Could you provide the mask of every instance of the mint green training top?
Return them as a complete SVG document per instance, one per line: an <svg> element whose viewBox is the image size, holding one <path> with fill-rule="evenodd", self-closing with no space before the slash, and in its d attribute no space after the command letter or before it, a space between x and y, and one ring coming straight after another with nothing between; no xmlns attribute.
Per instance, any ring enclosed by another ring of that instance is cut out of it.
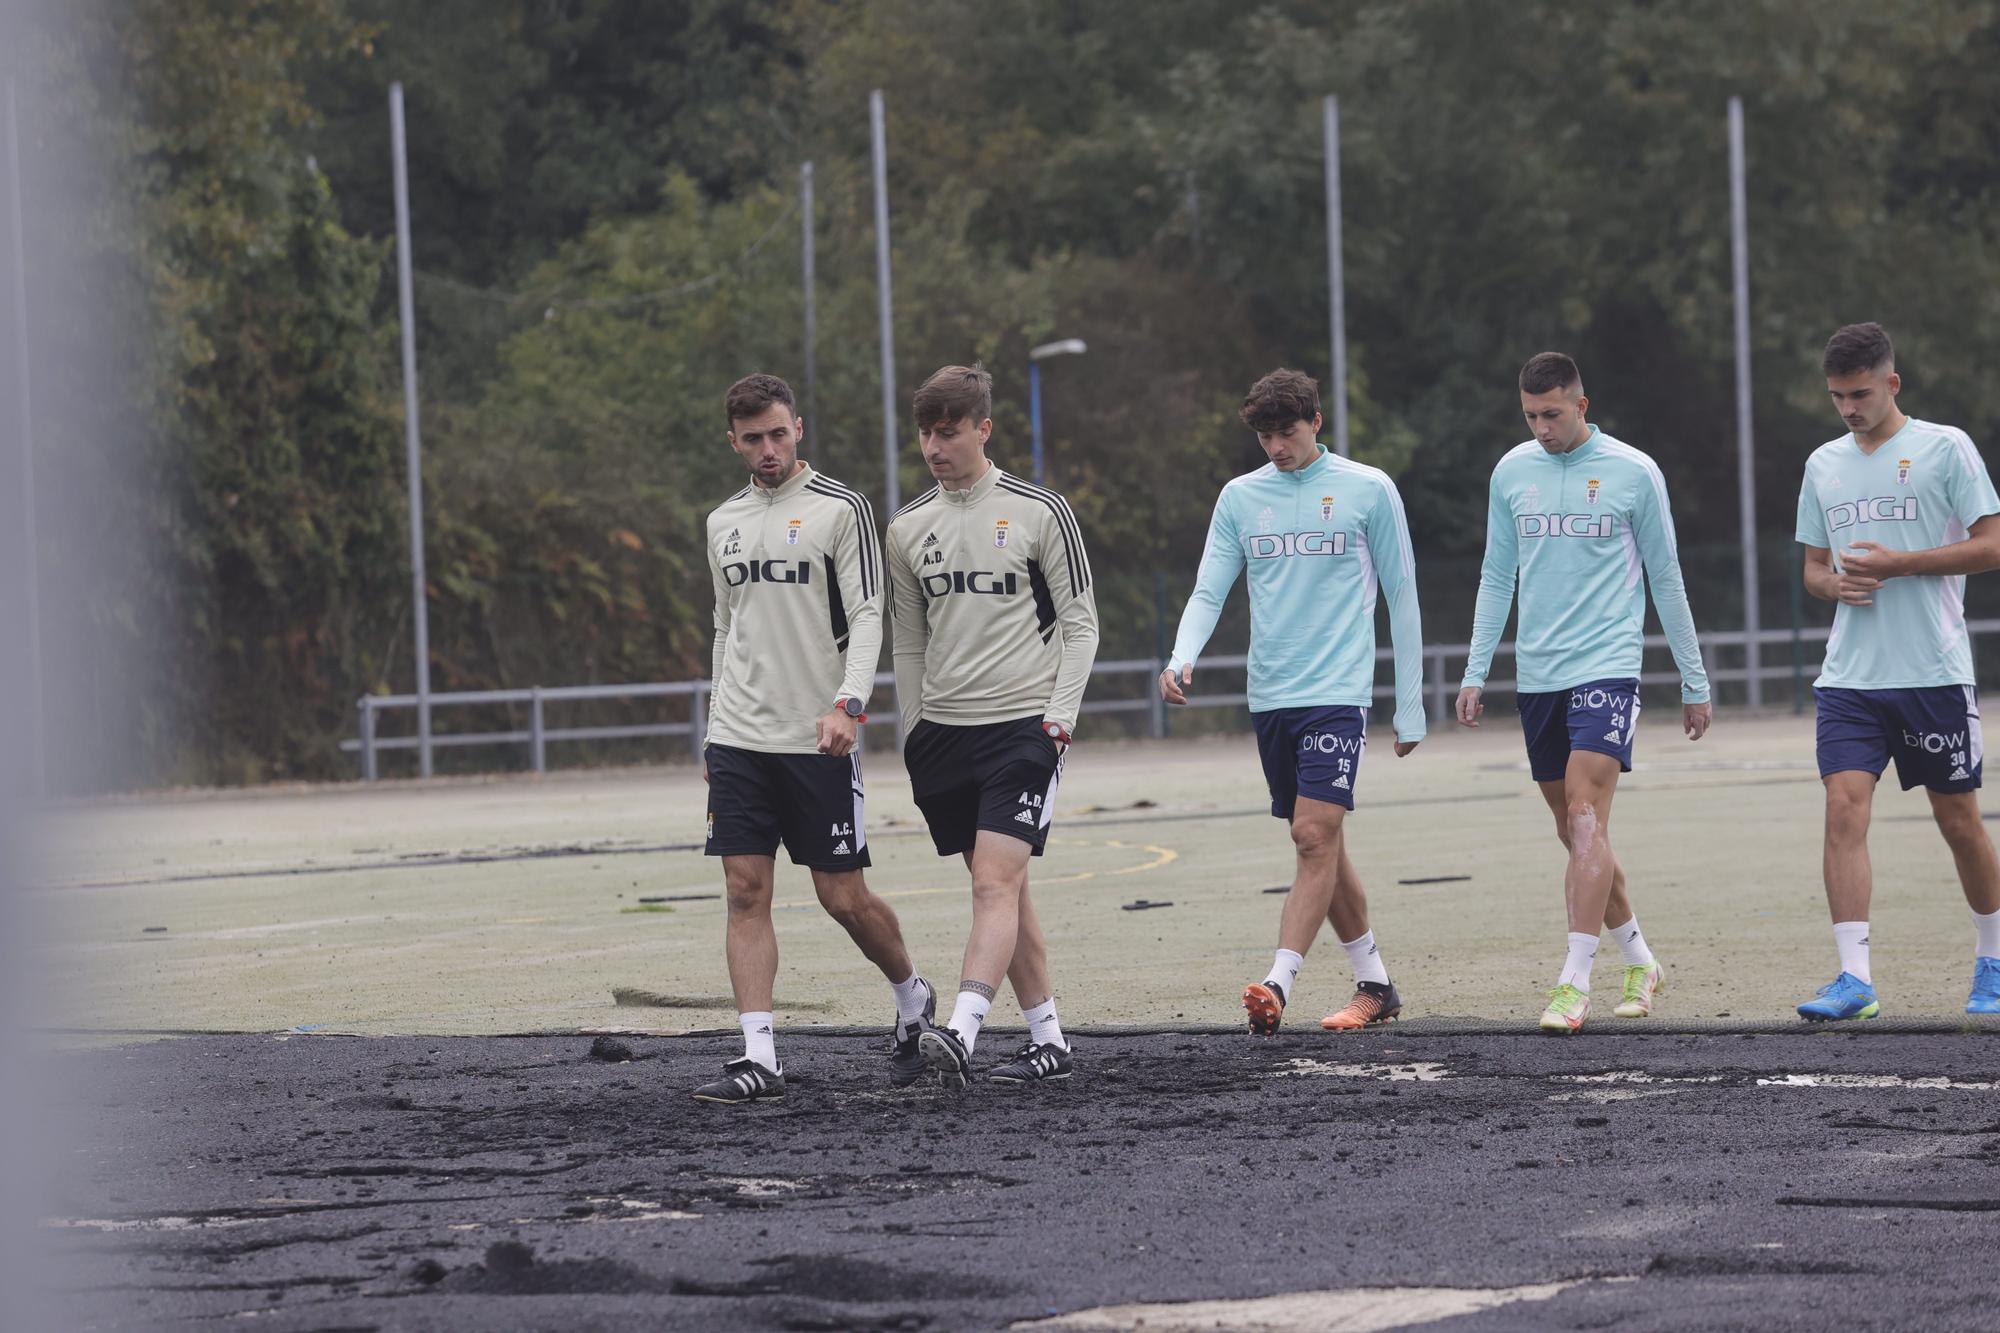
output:
<svg viewBox="0 0 2000 1333"><path fill-rule="evenodd" d="M1323 706L1371 706L1375 675L1375 605L1378 584L1388 601L1396 680L1395 731L1399 742L1421 741L1427 733L1422 694L1422 629L1406 515L1394 482L1384 471L1331 454L1323 444L1316 462L1288 474L1270 464L1227 482L1216 503L1193 591L1183 612L1169 665L1175 673L1198 658L1214 629L1229 590L1247 567L1252 622L1247 691L1251 712Z"/></svg>
<svg viewBox="0 0 2000 1333"><path fill-rule="evenodd" d="M1641 669L1645 603L1644 574L1682 679L1683 703L1706 703L1711 695L1680 570L1673 524L1663 475L1650 456L1592 427L1589 437L1566 454L1551 454L1535 439L1517 446L1501 459L1491 478L1486 542L1464 687L1482 687L1507 618L1518 574L1520 609L1516 636L1517 688L1520 693L1554 692L1597 679L1638 677Z"/></svg>
<svg viewBox="0 0 2000 1333"><path fill-rule="evenodd" d="M1796 539L1805 545L1830 550L1833 567L1840 570L1842 553L1860 539L1898 550L1924 550L1963 541L1978 519L2000 511L2000 502L1983 460L1964 430L1913 419L1871 453L1864 453L1851 433L1820 446L1807 461L1797 512ZM1823 669L1814 686L1869 690L1975 684L1972 653L1963 611L1964 576L1919 575L1890 579L1872 594L1871 606L1837 603Z"/></svg>

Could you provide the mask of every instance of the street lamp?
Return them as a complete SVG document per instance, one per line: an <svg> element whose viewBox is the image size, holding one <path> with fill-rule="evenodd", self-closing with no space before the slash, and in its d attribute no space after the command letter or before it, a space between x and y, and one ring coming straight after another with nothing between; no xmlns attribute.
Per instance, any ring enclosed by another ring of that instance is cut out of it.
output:
<svg viewBox="0 0 2000 1333"><path fill-rule="evenodd" d="M1084 354L1087 345L1080 339L1071 338L1051 342L1032 348L1029 353L1029 377L1033 481L1039 485L1044 483L1044 460L1039 363L1049 357L1070 354Z"/></svg>

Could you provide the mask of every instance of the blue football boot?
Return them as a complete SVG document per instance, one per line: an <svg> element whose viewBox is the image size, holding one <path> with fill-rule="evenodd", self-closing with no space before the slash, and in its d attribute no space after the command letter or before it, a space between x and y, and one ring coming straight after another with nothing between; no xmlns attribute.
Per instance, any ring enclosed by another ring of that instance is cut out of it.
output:
<svg viewBox="0 0 2000 1333"><path fill-rule="evenodd" d="M1980 957L1976 959L1971 990L1965 1012L1975 1014L2000 1014L2000 958Z"/></svg>
<svg viewBox="0 0 2000 1333"><path fill-rule="evenodd" d="M1815 998L1797 1006L1799 1016L1809 1021L1868 1019L1879 1016L1880 1004L1871 984L1843 971L1829 984L1819 989Z"/></svg>

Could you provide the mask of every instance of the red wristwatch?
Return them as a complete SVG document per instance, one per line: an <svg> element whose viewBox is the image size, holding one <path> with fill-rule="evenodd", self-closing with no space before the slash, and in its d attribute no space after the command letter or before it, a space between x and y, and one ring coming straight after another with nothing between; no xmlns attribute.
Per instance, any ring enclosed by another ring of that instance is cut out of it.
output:
<svg viewBox="0 0 2000 1333"><path fill-rule="evenodd" d="M1063 728L1060 724L1053 721L1045 720L1041 725L1044 734L1060 745L1067 746L1073 744L1071 734Z"/></svg>
<svg viewBox="0 0 2000 1333"><path fill-rule="evenodd" d="M858 723L864 723L868 720L861 703L857 698L844 697L836 700L834 707L836 711L844 712Z"/></svg>

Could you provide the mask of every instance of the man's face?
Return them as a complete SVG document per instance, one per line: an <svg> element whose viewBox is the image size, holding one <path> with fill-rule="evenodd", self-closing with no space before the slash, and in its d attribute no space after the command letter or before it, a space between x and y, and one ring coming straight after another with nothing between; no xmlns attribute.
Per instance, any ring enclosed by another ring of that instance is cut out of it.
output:
<svg viewBox="0 0 2000 1333"><path fill-rule="evenodd" d="M1317 413L1310 421L1296 419L1282 430L1257 432L1258 443L1275 467L1282 472L1293 472L1309 466L1317 459L1319 452L1317 437L1323 418Z"/></svg>
<svg viewBox="0 0 2000 1333"><path fill-rule="evenodd" d="M802 436L802 422L788 405L777 403L755 417L734 419L728 437L730 444L749 469L756 484L769 488L779 487L797 471L797 449Z"/></svg>
<svg viewBox="0 0 2000 1333"><path fill-rule="evenodd" d="M1589 399L1577 391L1579 386L1574 385L1538 394L1521 393L1521 403L1524 416L1537 440L1548 453L1557 454L1566 452L1584 439L1590 432L1585 417Z"/></svg>
<svg viewBox="0 0 2000 1333"><path fill-rule="evenodd" d="M1844 376L1829 376L1827 380L1829 395L1842 420L1858 438L1868 439L1897 412L1895 398L1900 389L1900 378L1889 363L1871 370Z"/></svg>
<svg viewBox="0 0 2000 1333"><path fill-rule="evenodd" d="M927 428L920 427L920 443L923 456L933 476L950 489L960 489L976 480L985 470L984 448L992 430L992 420L988 418L976 423L962 417L939 422Z"/></svg>

